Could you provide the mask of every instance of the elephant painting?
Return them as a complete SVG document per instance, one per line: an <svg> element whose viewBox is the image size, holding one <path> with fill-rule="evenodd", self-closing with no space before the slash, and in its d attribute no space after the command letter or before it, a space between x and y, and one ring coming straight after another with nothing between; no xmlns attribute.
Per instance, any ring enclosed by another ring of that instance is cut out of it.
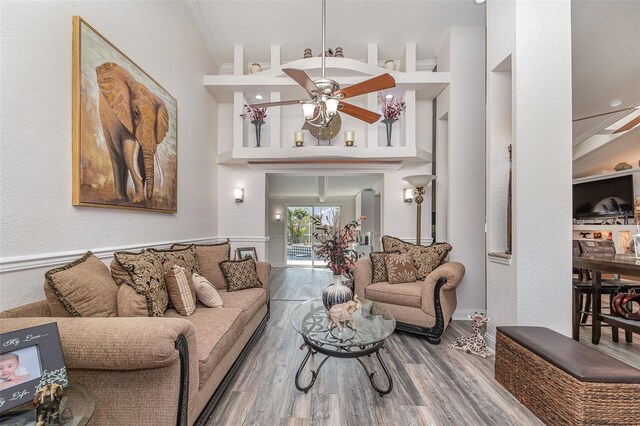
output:
<svg viewBox="0 0 640 426"><path fill-rule="evenodd" d="M163 142L168 129L168 112L163 102L144 85L135 80L131 74L122 67L109 61L96 68L97 80L99 88L99 113L101 126L106 142L113 169L115 196L122 201L128 199L127 186L129 176L133 181L134 190L130 200L136 203L153 198L156 175L162 180L162 171L155 157L157 145Z"/></svg>
<svg viewBox="0 0 640 426"><path fill-rule="evenodd" d="M126 208L172 213L177 212L177 190L178 186L177 165L177 100L156 81L123 53L77 15L73 20L74 25L73 110L73 205L80 206Z"/></svg>

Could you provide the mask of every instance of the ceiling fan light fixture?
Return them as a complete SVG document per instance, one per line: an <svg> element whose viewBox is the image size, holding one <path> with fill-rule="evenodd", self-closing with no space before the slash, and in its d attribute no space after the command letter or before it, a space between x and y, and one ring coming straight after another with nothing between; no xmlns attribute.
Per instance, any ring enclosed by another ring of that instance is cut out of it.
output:
<svg viewBox="0 0 640 426"><path fill-rule="evenodd" d="M338 109L339 100L338 99L330 98L331 99L327 99L325 103L326 107L327 115L332 116L336 114Z"/></svg>
<svg viewBox="0 0 640 426"><path fill-rule="evenodd" d="M316 106L314 103L308 102L307 103L303 103L302 105L304 116L306 120L312 120L314 116L314 113Z"/></svg>

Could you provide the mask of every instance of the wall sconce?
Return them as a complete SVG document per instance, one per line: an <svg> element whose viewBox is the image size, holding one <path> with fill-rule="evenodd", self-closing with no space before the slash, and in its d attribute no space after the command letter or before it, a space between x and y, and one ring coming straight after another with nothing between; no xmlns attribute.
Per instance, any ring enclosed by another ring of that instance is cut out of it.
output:
<svg viewBox="0 0 640 426"><path fill-rule="evenodd" d="M234 194L235 202L238 203L243 203L244 201L244 189L239 188L235 188L234 190Z"/></svg>
<svg viewBox="0 0 640 426"><path fill-rule="evenodd" d="M355 131L353 130L349 130L344 132L345 144L345 146L349 147L353 147L354 146L355 136Z"/></svg>
<svg viewBox="0 0 640 426"><path fill-rule="evenodd" d="M300 147L304 146L304 131L300 130L294 132L294 139L295 147Z"/></svg>
<svg viewBox="0 0 640 426"><path fill-rule="evenodd" d="M403 196L404 202L409 203L410 203L413 201L413 197L412 188L405 188L403 191Z"/></svg>
<svg viewBox="0 0 640 426"><path fill-rule="evenodd" d="M281 221L281 213L276 213L275 215L275 219L277 222Z"/></svg>

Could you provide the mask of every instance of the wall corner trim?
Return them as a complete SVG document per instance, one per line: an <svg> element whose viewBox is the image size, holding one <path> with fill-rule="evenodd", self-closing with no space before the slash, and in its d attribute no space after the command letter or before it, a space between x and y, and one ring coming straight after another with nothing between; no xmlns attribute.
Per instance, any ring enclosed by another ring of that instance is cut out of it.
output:
<svg viewBox="0 0 640 426"><path fill-rule="evenodd" d="M508 254L506 254L503 252L488 252L487 257L491 262L504 265L510 266L511 264L512 259L512 255Z"/></svg>

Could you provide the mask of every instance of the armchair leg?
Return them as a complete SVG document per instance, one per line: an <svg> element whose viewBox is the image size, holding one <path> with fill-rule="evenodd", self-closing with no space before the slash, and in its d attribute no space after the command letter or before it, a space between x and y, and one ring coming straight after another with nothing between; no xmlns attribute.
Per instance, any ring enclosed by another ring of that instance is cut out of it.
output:
<svg viewBox="0 0 640 426"><path fill-rule="evenodd" d="M423 335L430 344L439 344L445 328L445 321L442 309L440 297L440 290L447 282L447 278L443 277L436 282L434 290L434 299L435 315L436 321L433 327L429 328L398 322L396 322L396 330L404 331L417 334Z"/></svg>

